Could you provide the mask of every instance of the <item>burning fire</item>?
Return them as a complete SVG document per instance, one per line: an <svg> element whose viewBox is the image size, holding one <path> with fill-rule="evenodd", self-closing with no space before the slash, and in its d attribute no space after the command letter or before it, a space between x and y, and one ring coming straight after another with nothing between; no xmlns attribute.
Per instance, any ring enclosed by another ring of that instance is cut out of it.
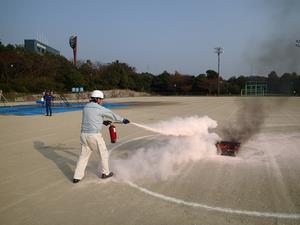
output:
<svg viewBox="0 0 300 225"><path fill-rule="evenodd" d="M235 156L239 149L240 145L240 143L239 142L229 141L221 141L216 143L217 150L219 154L224 155L231 156Z"/></svg>

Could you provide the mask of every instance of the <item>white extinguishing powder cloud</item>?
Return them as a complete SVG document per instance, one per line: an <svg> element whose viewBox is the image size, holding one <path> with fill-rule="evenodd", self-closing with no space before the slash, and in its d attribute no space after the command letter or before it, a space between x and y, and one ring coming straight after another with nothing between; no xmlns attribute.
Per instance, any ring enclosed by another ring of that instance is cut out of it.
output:
<svg viewBox="0 0 300 225"><path fill-rule="evenodd" d="M216 128L217 126L217 122L211 119L207 116L201 117L195 116L191 116L193 117L185 117L187 118L177 117L173 118L170 120L166 121L162 121L158 123L154 124L146 125L148 126L135 123L131 123L134 125L142 128L148 130L165 135L176 136L196 136L207 135L208 133L208 129L211 128Z"/></svg>
<svg viewBox="0 0 300 225"><path fill-rule="evenodd" d="M111 165L112 169L117 173L116 177L121 180L134 181L138 179L143 179L164 180L179 173L183 166L190 162L196 161L201 159L204 157L210 157L216 155L216 148L215 143L221 139L217 134L209 131L209 129L217 128L217 122L206 116L203 117L193 116L184 118L178 117L173 118L167 121L162 121L155 124L141 125L143 124L131 123L134 125L153 132L161 134L151 139L148 144L137 149L128 149L129 155L126 159L116 159L112 160Z"/></svg>

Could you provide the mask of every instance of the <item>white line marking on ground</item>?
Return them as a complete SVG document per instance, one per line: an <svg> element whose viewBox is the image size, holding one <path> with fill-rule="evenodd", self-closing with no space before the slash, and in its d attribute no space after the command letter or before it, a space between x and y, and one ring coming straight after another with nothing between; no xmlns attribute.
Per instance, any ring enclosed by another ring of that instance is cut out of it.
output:
<svg viewBox="0 0 300 225"><path fill-rule="evenodd" d="M281 213L263 212L244 210L239 210L228 208L215 207L203 204L196 202L192 202L186 201L172 197L171 197L151 191L145 188L141 187L134 183L130 182L125 182L132 187L137 189L142 192L157 198L174 203L194 207L203 208L209 210L217 211L226 213L235 214L240 214L252 216L263 217L281 218L284 219L300 219L300 214L293 214Z"/></svg>
<svg viewBox="0 0 300 225"><path fill-rule="evenodd" d="M229 208L226 208L211 206L196 202L191 202L176 198L168 196L151 191L136 184L132 182L127 181L126 183L130 186L137 189L142 192L151 196L170 202L181 205L184 205L197 208L201 208L213 211L217 211L225 213L236 214L252 216L261 217L277 218L284 219L300 219L300 213L291 214L287 213L280 213L264 212L245 210L241 210ZM136 138L128 140L113 147L110 151L111 152L124 144L141 139L148 138L148 137L157 136L157 134L155 135L149 135Z"/></svg>

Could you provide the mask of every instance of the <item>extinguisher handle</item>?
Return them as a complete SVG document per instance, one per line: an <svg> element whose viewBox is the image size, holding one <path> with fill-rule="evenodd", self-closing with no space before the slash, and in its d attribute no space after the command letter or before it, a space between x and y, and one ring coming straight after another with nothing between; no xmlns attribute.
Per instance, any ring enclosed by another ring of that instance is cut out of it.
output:
<svg viewBox="0 0 300 225"><path fill-rule="evenodd" d="M107 126L111 124L112 122L113 121L105 120L103 121L103 125Z"/></svg>

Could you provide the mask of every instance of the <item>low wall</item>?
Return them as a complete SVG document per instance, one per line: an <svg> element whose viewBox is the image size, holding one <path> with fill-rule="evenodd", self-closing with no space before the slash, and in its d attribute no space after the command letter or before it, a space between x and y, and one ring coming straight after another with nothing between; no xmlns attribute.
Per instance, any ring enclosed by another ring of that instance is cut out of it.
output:
<svg viewBox="0 0 300 225"><path fill-rule="evenodd" d="M125 90L117 89L115 90L106 90L102 92L104 92L105 98L110 98L129 97L151 96L149 95L151 94L144 92L137 92L130 90ZM69 100L86 100L90 98L90 96L91 92L74 93L55 93L54 91L54 94L55 100L59 100L59 96L62 94ZM30 95L18 96L13 99L8 99L15 102L24 102L40 100L42 96L42 92L41 94L34 94Z"/></svg>

